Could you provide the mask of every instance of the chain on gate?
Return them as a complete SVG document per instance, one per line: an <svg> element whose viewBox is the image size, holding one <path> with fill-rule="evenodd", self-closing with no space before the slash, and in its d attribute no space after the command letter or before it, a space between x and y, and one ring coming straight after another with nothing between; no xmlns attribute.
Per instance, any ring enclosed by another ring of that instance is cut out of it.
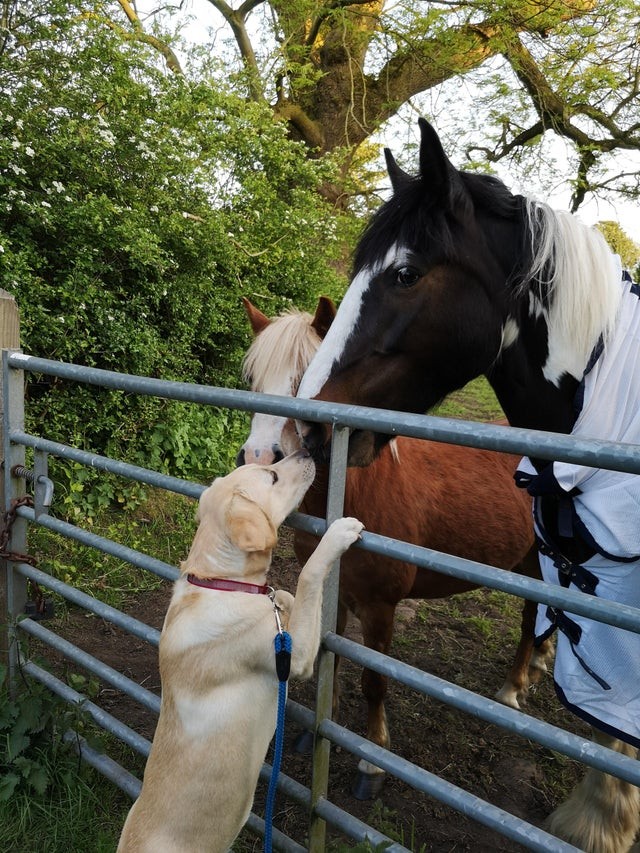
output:
<svg viewBox="0 0 640 853"><path fill-rule="evenodd" d="M23 562L35 567L37 563L37 558L30 554L9 550L9 544L12 527L18 515L18 509L23 506L34 507L33 496L25 495L12 500L9 508L3 515L0 530L0 558L14 562ZM25 604L25 614L31 618L38 621L53 617L54 613L54 607L52 599L44 595L39 585L33 579L28 579L32 597Z"/></svg>

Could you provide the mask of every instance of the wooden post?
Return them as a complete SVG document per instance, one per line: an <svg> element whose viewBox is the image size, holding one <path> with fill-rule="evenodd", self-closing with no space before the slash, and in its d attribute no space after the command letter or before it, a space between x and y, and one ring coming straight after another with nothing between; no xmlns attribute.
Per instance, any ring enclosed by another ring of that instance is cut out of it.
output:
<svg viewBox="0 0 640 853"><path fill-rule="evenodd" d="M24 448L20 446L10 447L9 434L10 429L22 429L24 425L24 407L23 376L21 372L10 371L6 362L8 351L20 349L19 311L15 300L7 291L0 289L0 348L3 354L3 368L0 374L0 450L2 454L3 468L0 484L0 510L3 515L10 506L13 498L18 496L18 489L23 487L22 482L11 476L11 468L16 464L24 464ZM9 665L9 683L12 683L17 656L17 650L12 640L12 628L16 615L24 610L26 599L26 580L13 572L13 563L3 559L0 563L0 663ZM21 519L17 519L7 547L13 550L26 551L26 523Z"/></svg>

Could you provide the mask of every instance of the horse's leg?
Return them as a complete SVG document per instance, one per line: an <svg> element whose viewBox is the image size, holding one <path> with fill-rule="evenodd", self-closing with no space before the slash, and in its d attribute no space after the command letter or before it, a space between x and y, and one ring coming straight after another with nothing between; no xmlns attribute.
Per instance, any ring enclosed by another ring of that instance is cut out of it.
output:
<svg viewBox="0 0 640 853"><path fill-rule="evenodd" d="M388 749L390 745L390 739L384 702L387 689L387 677L365 668L362 674L362 691L368 706L367 738L374 743ZM359 609L358 613L361 624L364 644L368 647L384 654L388 654L393 634L395 605L384 602L375 602ZM358 773L353 789L354 796L359 799L372 799L378 794L384 782L385 772L375 765L363 759L358 766Z"/></svg>
<svg viewBox="0 0 640 853"><path fill-rule="evenodd" d="M529 685L529 667L532 656L537 605L535 601L524 600L522 614L520 638L513 663L503 685L496 694L496 699L506 705L516 709L520 709L520 701L525 700Z"/></svg>
<svg viewBox="0 0 640 853"><path fill-rule="evenodd" d="M547 663L553 653L553 642L547 639L536 649L534 648L535 626L537 603L524 599L522 613L520 639L512 666L501 689L496 693L496 698L505 705L519 709L520 703L526 701L528 690L531 683L536 683L547 669ZM531 578L540 578L540 570L536 545L533 545L519 564L514 568L515 572Z"/></svg>
<svg viewBox="0 0 640 853"><path fill-rule="evenodd" d="M554 648L553 641L549 639L545 640L538 648L534 648L535 624L537 603L529 600L524 600L522 610L521 631L520 638L513 663L503 685L497 693L496 698L505 705L518 709L526 701L528 690L530 685L538 682L540 678L547 670L547 663L553 655Z"/></svg>
<svg viewBox="0 0 640 853"><path fill-rule="evenodd" d="M569 799L557 808L548 819L546 826L551 833L573 844L588 853L627 853L630 849L640 825L640 790L629 783L590 767L585 776L570 795ZM594 728L593 735L595 741L625 755L637 757L637 749Z"/></svg>

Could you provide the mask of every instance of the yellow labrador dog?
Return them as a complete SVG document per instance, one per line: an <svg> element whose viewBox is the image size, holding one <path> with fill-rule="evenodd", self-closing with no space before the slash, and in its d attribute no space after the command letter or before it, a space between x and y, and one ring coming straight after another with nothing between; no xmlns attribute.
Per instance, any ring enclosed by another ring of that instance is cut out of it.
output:
<svg viewBox="0 0 640 853"><path fill-rule="evenodd" d="M330 567L359 537L363 524L352 518L341 518L330 526L300 574L295 600L289 592L277 591L271 600L265 582L280 523L296 508L315 477L315 466L307 452L299 451L270 466L246 465L215 481L201 496L197 518L199 524L189 555L181 567L181 576L176 582L160 641L161 711L140 795L127 816L117 853L211 853L227 850L248 818L260 770L276 726L278 683L276 672L274 641L277 631L275 606L292 640L291 677L310 677L319 644L323 582Z"/></svg>

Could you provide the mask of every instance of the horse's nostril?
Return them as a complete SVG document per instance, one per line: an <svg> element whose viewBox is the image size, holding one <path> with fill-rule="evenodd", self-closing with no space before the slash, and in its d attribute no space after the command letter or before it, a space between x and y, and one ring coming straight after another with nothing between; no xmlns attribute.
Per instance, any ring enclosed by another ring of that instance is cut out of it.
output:
<svg viewBox="0 0 640 853"><path fill-rule="evenodd" d="M284 454L281 449L277 445L273 445L272 449L274 456L274 464L280 461L284 458Z"/></svg>
<svg viewBox="0 0 640 853"><path fill-rule="evenodd" d="M236 457L236 467L240 467L244 465L245 463L245 452L244 448L241 448Z"/></svg>

